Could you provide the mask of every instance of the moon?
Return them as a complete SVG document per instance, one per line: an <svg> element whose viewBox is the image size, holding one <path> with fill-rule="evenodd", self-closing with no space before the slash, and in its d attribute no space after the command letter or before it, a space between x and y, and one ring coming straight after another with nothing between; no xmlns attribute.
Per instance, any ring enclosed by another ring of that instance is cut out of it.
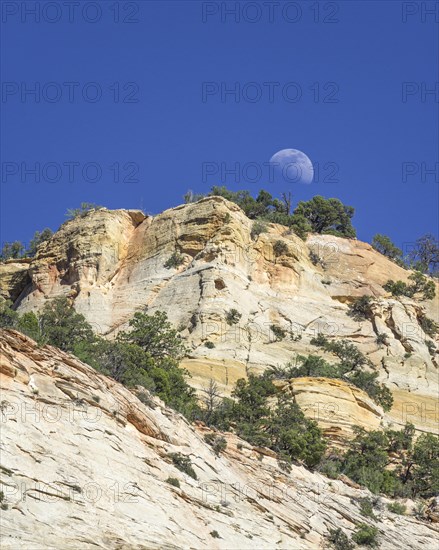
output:
<svg viewBox="0 0 439 550"><path fill-rule="evenodd" d="M296 149L284 149L275 153L270 159L270 163L274 166L274 170L279 174L281 174L284 180L291 183L298 183L309 184L313 181L314 171L311 161L307 155L301 151Z"/></svg>

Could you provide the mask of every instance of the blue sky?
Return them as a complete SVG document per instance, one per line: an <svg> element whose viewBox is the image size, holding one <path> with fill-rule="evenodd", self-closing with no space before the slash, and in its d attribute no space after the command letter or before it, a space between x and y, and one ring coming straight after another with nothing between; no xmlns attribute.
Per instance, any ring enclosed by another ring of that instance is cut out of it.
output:
<svg viewBox="0 0 439 550"><path fill-rule="evenodd" d="M226 2L80 2L72 13L64 3L58 10L43 0L38 3L39 21L29 11L36 2L2 2L1 242L18 239L28 243L34 231L48 226L55 229L63 222L66 210L86 200L112 208L141 208L152 214L181 203L185 191L206 192L215 184L224 184L233 189L268 189L274 196L290 189L295 201L307 200L316 194L338 198L356 208L354 223L360 239L369 241L376 232L388 234L400 247L427 232L437 232L438 173L431 173L438 165L438 96L427 92L438 87L438 28L435 16L424 9L435 2L366 1L344 2ZM319 180L308 185L284 184L271 178L266 164L275 152L288 147L304 151L319 169ZM36 167L38 176L28 171Z"/></svg>

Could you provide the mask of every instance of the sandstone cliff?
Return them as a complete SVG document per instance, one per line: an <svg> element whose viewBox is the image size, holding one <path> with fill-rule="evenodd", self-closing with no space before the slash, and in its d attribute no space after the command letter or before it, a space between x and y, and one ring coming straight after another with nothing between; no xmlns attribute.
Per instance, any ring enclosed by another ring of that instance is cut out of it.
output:
<svg viewBox="0 0 439 550"><path fill-rule="evenodd" d="M127 389L70 356L51 347L38 348L33 341L14 331L0 331L1 431L0 479L3 496L0 513L1 547L5 549L60 550L94 549L119 550L200 548L215 549L293 548L299 550L325 548L327 530L340 527L349 535L359 523L374 524L379 530L381 549L437 549L438 524L421 522L410 516L398 516L386 510L384 497L377 521L361 516L356 499L371 494L294 465L290 474L283 472L269 452L262 453L229 434L226 452L217 457L202 438L203 428L194 429L179 415L168 409L156 398L141 401ZM167 454L179 452L190 457L197 476L197 481L175 468ZM168 478L177 478L181 487L169 484Z"/></svg>
<svg viewBox="0 0 439 550"><path fill-rule="evenodd" d="M251 238L252 223L238 206L220 197L210 197L196 203L173 208L153 217L134 211L101 209L65 223L48 243L44 243L30 264L9 262L0 266L0 292L14 300L21 312L42 307L47 299L60 295L71 295L78 312L83 313L95 330L111 338L123 327L136 310L164 310L189 344L192 351L183 364L192 374L192 384L199 389L210 377L216 380L224 394L230 393L235 381L253 371L260 372L268 366L281 366L298 354L322 353L310 344L311 338L320 332L332 338L345 338L356 344L378 368L381 381L392 390L396 403L388 416L364 403L367 397L344 384L315 379L294 383L298 401L314 414L319 409L319 419L326 429L340 430L347 436L353 424L376 425L383 421L403 424L410 419L420 431L438 431L438 355L427 348L426 337L419 322L423 314L439 321L438 300L420 302L405 298L396 301L381 288L388 279L407 281L410 272L399 267L365 243L326 235L311 235L305 243L283 226L268 224L268 231ZM375 297L372 319L358 322L348 315L348 304L353 298L366 294ZM237 325L227 325L226 314L233 307L242 315ZM175 251L183 257L182 265L167 269L165 263ZM278 342L271 329L273 324L287 331L288 337ZM279 240L287 244L286 252L276 257L273 246ZM330 419L321 417L322 408L331 411ZM377 334L385 335L385 344L377 344ZM314 252L314 264L309 256Z"/></svg>

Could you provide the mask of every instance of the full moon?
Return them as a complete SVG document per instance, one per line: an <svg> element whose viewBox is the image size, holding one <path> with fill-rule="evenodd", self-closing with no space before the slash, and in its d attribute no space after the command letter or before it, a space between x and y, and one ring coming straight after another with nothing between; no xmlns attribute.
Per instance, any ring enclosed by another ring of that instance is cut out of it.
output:
<svg viewBox="0 0 439 550"><path fill-rule="evenodd" d="M309 184L313 181L314 171L311 161L306 154L299 150L293 149L283 149L274 154L269 161L274 167L275 171L281 174L284 180L291 183L298 183Z"/></svg>

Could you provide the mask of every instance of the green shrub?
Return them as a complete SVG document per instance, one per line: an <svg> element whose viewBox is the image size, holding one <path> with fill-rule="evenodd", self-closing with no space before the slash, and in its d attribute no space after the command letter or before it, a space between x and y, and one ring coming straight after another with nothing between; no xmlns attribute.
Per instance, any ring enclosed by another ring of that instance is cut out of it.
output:
<svg viewBox="0 0 439 550"><path fill-rule="evenodd" d="M406 506L402 504L397 502L392 502L394 503L390 503L387 505L387 509L391 512L400 515L405 515L406 513Z"/></svg>
<svg viewBox="0 0 439 550"><path fill-rule="evenodd" d="M91 340L75 342L72 351L83 361L89 364L100 372L111 377L128 387L141 386L153 394L157 395L168 405L180 412L190 417L199 413L199 408L194 389L187 384L186 379L189 373L178 366L186 351L183 341L178 333L168 321L165 312L155 312L153 316L145 313L136 313L129 323L130 330L119 333L118 338L111 341L96 337ZM149 406L155 406L147 396L145 403ZM69 326L67 322L66 331Z"/></svg>
<svg viewBox="0 0 439 550"><path fill-rule="evenodd" d="M176 478L172 477L168 477L165 482L175 487L180 488L180 481Z"/></svg>
<svg viewBox="0 0 439 550"><path fill-rule="evenodd" d="M374 513L373 506L371 499L365 497L359 499L360 511L361 514L366 517L376 520L377 518Z"/></svg>
<svg viewBox="0 0 439 550"><path fill-rule="evenodd" d="M180 453L168 453L168 457L172 460L172 462L176 468L185 473L191 477L196 480L197 476L192 466L192 463L189 457L184 455Z"/></svg>
<svg viewBox="0 0 439 550"><path fill-rule="evenodd" d="M299 202L293 214L290 214L291 198L284 194L281 200L273 198L271 194L264 190L260 191L255 199L248 190L232 191L223 186L214 186L209 194L211 196L221 196L239 205L250 219L256 220L251 233L252 240L256 238L259 234L267 230L264 221L290 226L298 236L304 240L309 232L325 233L347 237L355 237L355 231L351 224L351 219L354 213L354 208L345 205L335 198L326 199L320 196L316 196L308 202ZM191 202L194 194L188 193L184 200Z"/></svg>
<svg viewBox="0 0 439 550"><path fill-rule="evenodd" d="M328 364L319 358L312 360L309 364L318 368L308 374L300 374L303 376L323 376L343 379L350 382L364 391L376 402L382 406L385 411L390 410L393 404L393 398L390 390L385 385L377 383L378 373L361 370L365 366L372 366L371 362L365 355L360 352L356 346L345 340L337 341L330 341L321 334L310 340L310 343L334 354L340 359L340 364L333 366Z"/></svg>
<svg viewBox="0 0 439 550"><path fill-rule="evenodd" d="M296 359L295 365L288 363L284 369L278 367L274 369L273 368L268 371L270 373L276 378L281 378L314 377L341 378L341 374L340 371L336 365L331 365L321 357L312 355L306 357L299 355Z"/></svg>
<svg viewBox="0 0 439 550"><path fill-rule="evenodd" d="M343 204L340 200L333 198L326 199L318 195L306 202L300 201L294 211L293 218L298 217L305 220L311 227L311 231L318 233L324 233L344 237L355 238L356 234L355 230L352 226L351 222L354 212L354 208Z"/></svg>
<svg viewBox="0 0 439 550"><path fill-rule="evenodd" d="M357 544L366 546L375 547L379 544L377 539L378 533L378 528L363 523L358 526L358 530L353 534L352 538Z"/></svg>
<svg viewBox="0 0 439 550"><path fill-rule="evenodd" d="M184 256L175 251L168 259L163 266L167 269L173 268L177 268L178 267L184 263Z"/></svg>
<svg viewBox="0 0 439 550"><path fill-rule="evenodd" d="M396 297L401 296L414 297L419 294L423 300L432 300L435 296L435 285L433 280L428 280L426 276L418 271L416 271L408 277L412 282L410 285L402 281L394 281L390 280L382 287Z"/></svg>
<svg viewBox="0 0 439 550"><path fill-rule="evenodd" d="M337 479L341 472L342 462L342 458L338 455L332 455L334 456L325 457L321 460L318 466L318 471L324 475L331 479Z"/></svg>
<svg viewBox="0 0 439 550"><path fill-rule="evenodd" d="M382 406L384 411L388 411L392 408L393 402L393 397L391 391L385 385L377 383L378 373L374 372L369 372L358 370L346 378L356 386L364 391L377 403Z"/></svg>
<svg viewBox="0 0 439 550"><path fill-rule="evenodd" d="M370 296L364 295L354 300L349 306L349 314L356 320L361 320L369 318L371 314L371 304L372 300Z"/></svg>
<svg viewBox="0 0 439 550"><path fill-rule="evenodd" d="M18 322L19 317L17 312L12 309L12 303L10 300L6 300L0 296L0 328L15 328Z"/></svg>
<svg viewBox="0 0 439 550"><path fill-rule="evenodd" d="M421 294L424 300L432 300L435 296L435 284L433 280L429 279L422 273L418 271L416 271L407 277L412 281L411 288L412 295Z"/></svg>
<svg viewBox="0 0 439 550"><path fill-rule="evenodd" d="M288 396L278 395L274 404L269 406L268 399L276 395L277 390L272 381L267 375L257 376L250 374L248 380L242 379L238 380L232 393L233 401L225 398L222 402L224 408L218 407L217 413L212 420L212 424L227 430L232 424L238 436L257 446L266 446L278 453L282 460L292 460L301 461L311 468L316 466L322 457L326 447L321 431L315 422L306 418L298 405Z"/></svg>
<svg viewBox="0 0 439 550"><path fill-rule="evenodd" d="M425 316L423 316L419 319L419 323L424 333L433 338L435 337L438 331L438 325L431 319Z"/></svg>
<svg viewBox="0 0 439 550"><path fill-rule="evenodd" d="M405 467L402 471L401 476L409 486L413 497L430 498L436 496L439 492L439 437L430 433L426 434L425 433L420 435L409 454Z"/></svg>
<svg viewBox="0 0 439 550"><path fill-rule="evenodd" d="M383 289L392 294L392 296L412 296L411 291L409 285L402 281L397 281L389 280L383 285Z"/></svg>
<svg viewBox="0 0 439 550"><path fill-rule="evenodd" d="M278 240L274 243L273 248L273 250L276 257L280 256L285 255L288 253L288 247L286 243L280 240Z"/></svg>
<svg viewBox="0 0 439 550"><path fill-rule="evenodd" d="M366 432L363 428L354 427L355 437L349 444L348 450L343 456L336 460L338 470L356 482L367 487L371 491L376 494L382 492L394 498L399 496L415 498L430 498L439 492L439 438L432 434L422 434L413 445L414 426L408 422L402 431L387 430ZM397 467L390 470L386 468L393 462Z"/></svg>
<svg viewBox="0 0 439 550"><path fill-rule="evenodd" d="M226 317L226 321L228 325L233 325L238 324L242 316L242 315L237 309L233 308L227 312Z"/></svg>
<svg viewBox="0 0 439 550"><path fill-rule="evenodd" d="M335 529L330 529L328 534L327 539L333 549L337 550L352 550L354 547L353 543L349 540L348 536L343 532L341 528Z"/></svg>
<svg viewBox="0 0 439 550"><path fill-rule="evenodd" d="M415 504L414 511L413 510L414 515L417 519L421 520L425 519L425 513L427 509L426 505L422 502L419 502Z"/></svg>
<svg viewBox="0 0 439 550"><path fill-rule="evenodd" d="M166 313L157 310L153 315L137 312L129 322L130 331L120 333L119 340L134 344L140 347L150 354L153 359L159 363L162 362L166 363L170 360L180 361L185 355L187 350L183 340L179 333L173 327L168 320Z"/></svg>
<svg viewBox="0 0 439 550"><path fill-rule="evenodd" d="M227 443L226 439L222 436L219 436L213 433L209 433L204 436L204 440L213 448L214 452L218 455L222 452L227 448Z"/></svg>
<svg viewBox="0 0 439 550"><path fill-rule="evenodd" d="M387 338L385 334L383 333L378 333L376 337L376 342L378 346L381 346L386 344L387 340Z"/></svg>
<svg viewBox="0 0 439 550"><path fill-rule="evenodd" d="M267 232L268 228L266 224L262 222L258 221L257 221L253 223L251 231L251 237L254 241L261 233L263 233Z"/></svg>
<svg viewBox="0 0 439 550"><path fill-rule="evenodd" d="M39 321L37 315L33 312L25 312L18 320L16 326L17 330L28 336L33 339L39 343L41 343L43 339L41 333L39 325Z"/></svg>
<svg viewBox="0 0 439 550"><path fill-rule="evenodd" d="M321 263L321 259L319 255L315 252L311 250L309 253L309 257L311 262L314 266L316 266Z"/></svg>
<svg viewBox="0 0 439 550"><path fill-rule="evenodd" d="M306 241L308 234L313 230L311 225L307 219L303 215L295 214L291 217L291 227L296 235L304 241Z"/></svg>
<svg viewBox="0 0 439 550"><path fill-rule="evenodd" d="M430 354L430 355L434 356L434 355L436 352L436 346L434 342L430 340L425 340L425 344L427 347Z"/></svg>
<svg viewBox="0 0 439 550"><path fill-rule="evenodd" d="M306 418L298 405L289 398L283 395L278 397L276 405L269 415L266 421L266 426L269 436L269 447L287 457L291 460L299 460L304 462L308 468L314 468L320 461L326 449L326 443L322 436L322 433L316 422Z"/></svg>
<svg viewBox="0 0 439 550"><path fill-rule="evenodd" d="M44 242L49 240L53 236L53 232L50 228L46 228L41 231L36 231L31 241L30 242L28 250L26 252L26 256L35 256L40 245Z"/></svg>
<svg viewBox="0 0 439 550"><path fill-rule="evenodd" d="M81 203L80 207L76 209L68 209L66 215L67 219L70 220L80 217L83 217L89 212L103 208L104 207L91 203L90 203L85 202Z"/></svg>
<svg viewBox="0 0 439 550"><path fill-rule="evenodd" d="M39 317L39 324L42 338L50 344L57 347L63 351L74 352L76 345L86 343L90 344L95 341L95 337L92 328L83 315L77 313L68 299L64 297L58 297L46 303Z"/></svg>
<svg viewBox="0 0 439 550"><path fill-rule="evenodd" d="M206 341L203 345L209 349L211 349L215 348L215 344L214 343L210 341Z"/></svg>
<svg viewBox="0 0 439 550"><path fill-rule="evenodd" d="M272 324L270 325L270 329L274 335L274 336L277 341L281 341L282 340L286 337L287 333L287 331L276 325Z"/></svg>
<svg viewBox="0 0 439 550"><path fill-rule="evenodd" d="M373 248L388 258L393 261L400 261L402 257L402 250L395 246L388 236L380 234L376 234L373 238L372 243Z"/></svg>
<svg viewBox="0 0 439 550"><path fill-rule="evenodd" d="M216 530L214 530L210 532L210 535L214 538L221 538L219 534Z"/></svg>

